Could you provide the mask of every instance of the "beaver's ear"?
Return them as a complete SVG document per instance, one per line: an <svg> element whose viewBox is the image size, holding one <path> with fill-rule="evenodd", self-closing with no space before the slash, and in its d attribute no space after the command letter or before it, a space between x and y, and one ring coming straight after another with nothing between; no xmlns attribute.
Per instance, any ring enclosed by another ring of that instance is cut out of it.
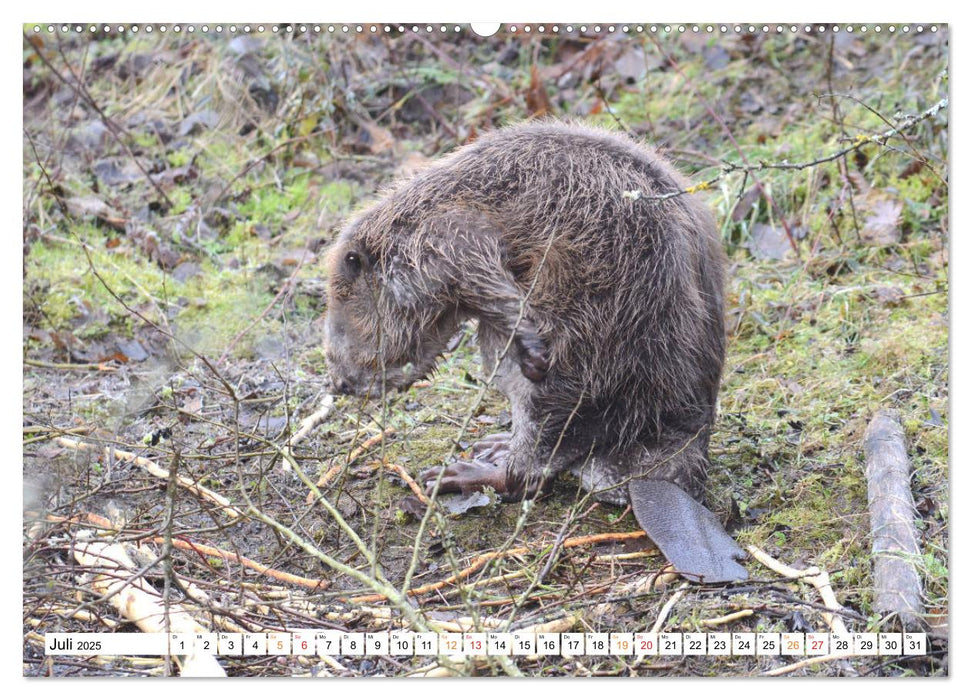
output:
<svg viewBox="0 0 971 700"><path fill-rule="evenodd" d="M519 351L518 360L523 375L532 382L537 383L545 379L550 368L549 352L545 343L531 323L526 322L521 324L515 335L516 345Z"/></svg>
<svg viewBox="0 0 971 700"><path fill-rule="evenodd" d="M386 260L382 268L381 277L383 286L397 305L405 307L413 307L419 303L419 291L413 275L409 274L409 267L400 254L396 253Z"/></svg>

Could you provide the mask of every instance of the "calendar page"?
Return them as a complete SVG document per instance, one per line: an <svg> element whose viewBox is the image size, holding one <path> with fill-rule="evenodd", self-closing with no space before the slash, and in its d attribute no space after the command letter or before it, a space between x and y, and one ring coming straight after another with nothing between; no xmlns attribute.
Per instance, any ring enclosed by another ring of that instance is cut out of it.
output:
<svg viewBox="0 0 971 700"><path fill-rule="evenodd" d="M941 677L949 675L949 26L945 23L658 22L648 4L602 15L589 5L582 21L462 22L326 21L358 10L320 6L291 22L122 22L82 9L22 25L23 677ZM408 20L407 6L380 16L362 5L360 20Z"/></svg>

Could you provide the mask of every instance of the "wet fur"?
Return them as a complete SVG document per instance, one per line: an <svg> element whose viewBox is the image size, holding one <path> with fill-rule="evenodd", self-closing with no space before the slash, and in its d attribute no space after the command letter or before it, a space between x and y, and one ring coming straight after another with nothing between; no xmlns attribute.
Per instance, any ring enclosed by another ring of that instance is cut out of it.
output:
<svg viewBox="0 0 971 700"><path fill-rule="evenodd" d="M548 487L557 472L571 468L606 500L626 501L626 489L611 489L629 477L645 475L674 482L698 500L703 495L708 441L724 357L723 294L724 260L716 227L702 202L692 194L655 201L648 197L685 189L686 183L659 154L619 134L557 123L532 123L491 132L395 187L350 222L332 248L329 263L330 294L326 348L334 383L344 391L381 394L381 386L402 386L430 371L462 319L478 318L484 365L490 370L508 344L510 349L497 370L497 384L512 401L513 427L506 466L509 495L523 497ZM640 190L639 201L623 194Z"/></svg>

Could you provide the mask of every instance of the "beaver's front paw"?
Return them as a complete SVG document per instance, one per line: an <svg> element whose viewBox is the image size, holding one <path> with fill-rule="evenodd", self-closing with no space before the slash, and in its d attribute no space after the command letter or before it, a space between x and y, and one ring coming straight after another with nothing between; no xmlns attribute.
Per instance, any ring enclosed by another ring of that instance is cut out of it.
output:
<svg viewBox="0 0 971 700"><path fill-rule="evenodd" d="M446 466L430 468L421 473L419 478L428 494L434 492L437 483L439 493L447 493L460 492L465 495L489 486L499 494L506 494L506 469L482 460L473 461L459 461Z"/></svg>
<svg viewBox="0 0 971 700"><path fill-rule="evenodd" d="M489 462L498 466L504 465L508 456L512 434L507 432L491 434L471 446L472 457L477 461Z"/></svg>

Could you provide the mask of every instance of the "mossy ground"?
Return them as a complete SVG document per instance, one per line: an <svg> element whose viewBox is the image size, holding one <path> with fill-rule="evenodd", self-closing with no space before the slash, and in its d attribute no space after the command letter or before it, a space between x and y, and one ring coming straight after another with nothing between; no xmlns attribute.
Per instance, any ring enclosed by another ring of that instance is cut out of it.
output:
<svg viewBox="0 0 971 700"><path fill-rule="evenodd" d="M947 36L937 35L731 36L524 37L503 32L490 40L320 37L148 37L81 40L28 35L24 44L24 345L25 489L27 510L63 514L120 512L131 530L148 531L164 520L164 484L132 467L54 448L40 428L85 429L90 438L133 448L166 466L179 451L180 470L241 504L243 494L333 558L364 571L369 568L349 539L319 507L305 506L307 489L274 452L322 397L326 367L320 347L324 250L346 216L407 169L493 127L526 118L544 103L551 114L630 131L662 148L695 183L721 178L703 195L716 213L731 264L727 304L729 340L708 492L709 503L737 528L737 538L794 565L826 568L853 629L885 629L870 602L871 566L861 437L875 410L892 407L901 415L913 464L928 611L945 626L948 607L948 138L946 109L898 137L801 170L756 166L813 162L930 107L947 94ZM493 504L433 523L416 549L418 522L405 504L408 488L380 466L383 459L416 474L509 422L503 397L483 387L471 328L429 382L378 402L338 397L335 411L294 453L312 479L345 460L356 445L387 427L396 432L343 470L324 493L378 557L387 578L397 586L415 560L414 586L440 580L481 552L539 543L537 551L500 560L482 576L513 574L522 578L420 598L417 605L441 618L472 613L532 620L576 612L589 630L640 631L649 628L669 593L661 590L600 609L620 584L664 563L659 559L610 558L637 546L608 545L565 550L526 603L514 611L503 600L521 594L544 567L558 532L572 536L638 529L623 509L582 503L569 477L523 518L520 504ZM824 629L811 587L781 582L752 563L752 585L692 590L672 612L664 629L696 632L704 619L747 607L756 613L731 625L733 631ZM192 498L175 503L175 530L299 575L328 578L332 588L312 599L327 606L361 588L255 520L230 525ZM781 661L701 658L636 670L614 659L585 659L585 664L522 662L525 674L755 675ZM24 562L25 618L34 618L55 590L66 596L76 584L52 551L30 545ZM267 582L216 556L203 560L176 553L176 572L229 591L242 582ZM886 674L946 673L932 661L879 667ZM83 73L89 101L53 75L48 63L65 75ZM274 612L248 610L240 619L255 627L281 622ZM274 664L240 667L238 673L282 674L295 670ZM121 129L118 140L105 133L92 101ZM396 665L351 666L359 673L402 673ZM835 675L847 670L832 663L803 673ZM751 168L722 173L726 162Z"/></svg>

